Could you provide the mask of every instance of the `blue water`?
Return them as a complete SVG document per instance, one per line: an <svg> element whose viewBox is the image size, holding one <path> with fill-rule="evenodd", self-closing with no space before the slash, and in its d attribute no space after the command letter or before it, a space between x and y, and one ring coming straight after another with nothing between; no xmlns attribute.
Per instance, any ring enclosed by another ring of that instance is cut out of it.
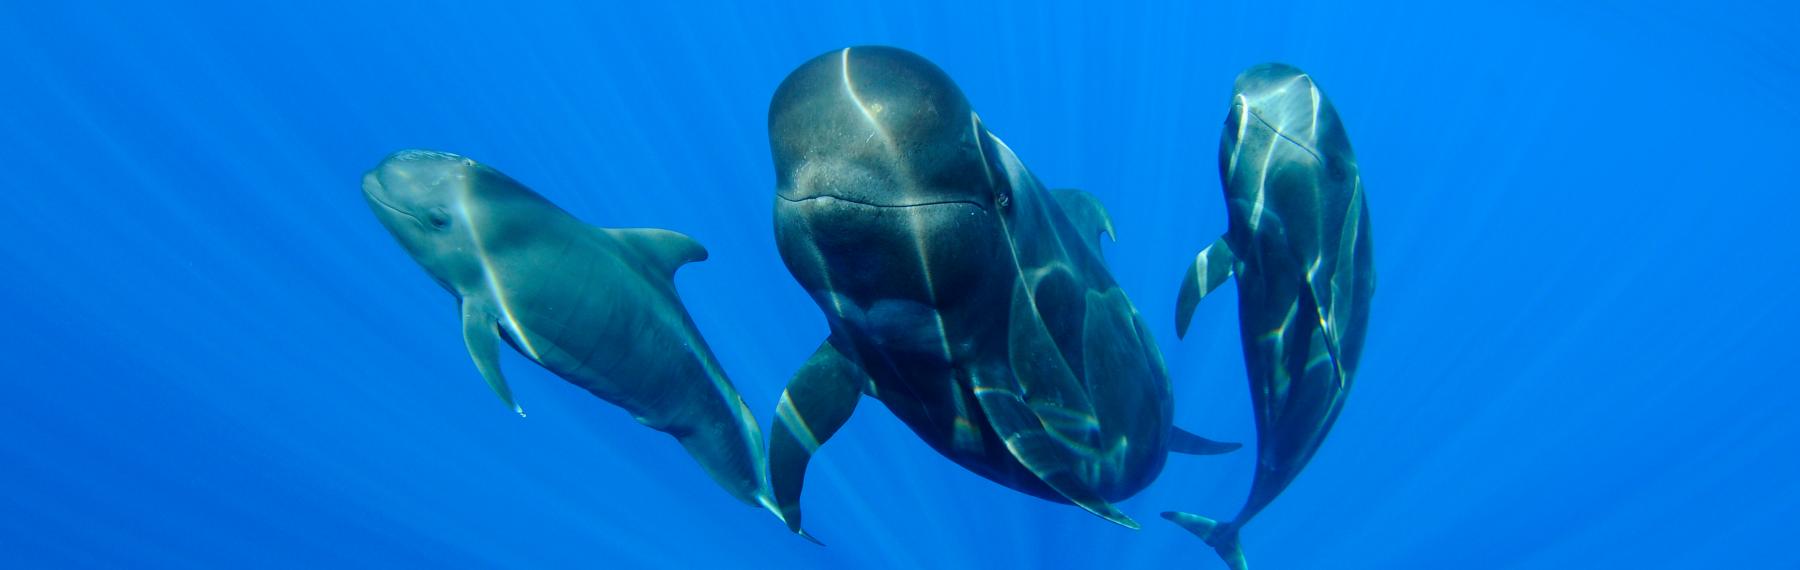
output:
<svg viewBox="0 0 1800 570"><path fill-rule="evenodd" d="M1209 548L1154 514L1170 508L1228 516L1248 492L1251 454L1173 458L1157 483L1121 506L1147 526L1138 532L983 481L933 453L881 407L866 404L814 461L805 496L808 528L831 546L812 546L717 489L672 441L510 353L505 363L528 419L500 406L468 362L451 300L393 242L358 195L359 175L391 150L416 146L456 151L498 167L593 224L666 227L695 236L713 257L682 270L677 283L702 331L766 427L781 387L826 333L822 315L786 272L774 247L766 109L775 85L806 58L850 44L896 44L933 59L957 80L985 121L1050 185L1088 189L1108 205L1120 239L1105 249L1118 280L1152 324L1175 380L1177 423L1208 436L1253 442L1232 285L1204 302L1187 341L1173 337L1174 288L1192 255L1226 226L1214 154L1235 73L1274 59L1307 68L1335 102L1358 152L1373 215L1380 285L1359 380L1335 432L1299 481L1244 531L1245 550L1258 568L1796 568L1800 500L1800 387L1795 386L1800 142L1800 7L1736 2L1344 6L1337 2L1180 2L1109 8L1054 2L727 3L678 7L440 3L99 3L14 1L0 4L0 156L6 171L0 217L0 298L7 314L0 349L0 567L1220 568Z"/></svg>

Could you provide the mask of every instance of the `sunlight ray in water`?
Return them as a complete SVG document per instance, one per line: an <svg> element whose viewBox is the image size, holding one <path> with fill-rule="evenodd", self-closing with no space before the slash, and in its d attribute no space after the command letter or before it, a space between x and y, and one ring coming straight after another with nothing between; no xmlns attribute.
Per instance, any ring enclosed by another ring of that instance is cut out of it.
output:
<svg viewBox="0 0 1800 570"><path fill-rule="evenodd" d="M1074 507L1010 489L952 462L865 391L855 418L816 450L803 499L815 546L726 493L671 439L530 362L562 353L521 330L541 307L503 302L496 316L520 350L499 344L500 362L531 418L501 410L469 359L452 302L377 222L358 193L358 176L398 148L438 148L492 162L583 221L606 227L670 228L703 243L710 259L681 270L675 289L717 359L691 380L719 394L728 375L765 433L805 401L782 390L829 332L825 311L856 318L873 310L843 293L815 300L791 276L772 231L770 101L783 76L813 56L830 55L829 89L856 102L843 116L881 126L855 135L899 155L920 152L857 59L864 45L901 46L938 64L976 106L940 118L960 135L1002 132L1033 172L1007 172L1005 142L969 148L990 187L1018 174L1093 193L1121 234L1104 259L1167 363L1176 426L1246 447L1217 457L1171 455L1153 484L1116 506L1140 522L1168 509L1230 517L1252 486L1257 434L1239 326L1247 285L1239 281L1204 296L1182 341L1169 326L1180 277L1241 207L1272 242L1329 235L1343 244L1379 243L1380 300L1361 302L1356 281L1333 273L1359 258L1345 251L1296 258L1313 294L1248 332L1289 367L1267 396L1296 400L1344 364L1343 321L1372 310L1354 390L1331 432L1302 475L1242 533L1257 568L1792 567L1800 562L1782 534L1800 507L1800 462L1784 451L1800 434L1791 369L1792 213L1800 207L1788 170L1800 118L1795 6L1765 2L1677 5L1479 3L1422 7L1301 1L1199 3L1158 0L1128 9L1063 2L807 2L780 7L466 3L447 8L324 1L302 5L12 2L0 8L0 43L14 88L0 90L0 143L10 165L0 220L1 295L13 317L2 384L18 405L1 418L0 566L25 568L187 566L631 568L1224 568L1209 547L1160 520L1134 533ZM1234 207L1220 181L1282 159L1276 146L1220 145L1270 126L1231 90L1236 73L1265 60L1297 65L1289 142L1329 135L1328 99L1356 145L1351 217L1372 225L1296 226L1276 178ZM1044 471L1093 477L1143 440L1071 437L1108 420L1077 407L1042 406L1031 413L1065 429L1035 439L1104 459ZM967 253L928 241L941 222L921 209L891 216L912 234L889 258L932 268ZM938 407L945 448L973 454L992 423L974 396ZM917 310L922 358L982 350L957 343L955 315ZM1075 267L1004 263L999 272L1032 279L1045 299ZM919 306L955 304L952 271L926 271ZM667 314L630 323L638 340L678 323ZM986 399L1018 393L970 370ZM492 270L483 278L503 298L522 289ZM920 188L944 182L910 170L893 176ZM848 273L828 275L824 290L848 291Z"/></svg>

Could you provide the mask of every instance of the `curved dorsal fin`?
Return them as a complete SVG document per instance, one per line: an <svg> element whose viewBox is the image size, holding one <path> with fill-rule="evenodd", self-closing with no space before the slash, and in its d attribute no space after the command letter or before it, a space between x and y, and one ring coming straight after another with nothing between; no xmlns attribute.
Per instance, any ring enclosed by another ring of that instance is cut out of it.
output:
<svg viewBox="0 0 1800 570"><path fill-rule="evenodd" d="M1064 213L1080 232L1083 239L1094 239L1097 248L1099 234L1105 234L1111 241L1116 241L1116 235L1109 217L1104 207L1096 197L1089 193L1078 189L1057 189L1050 192Z"/></svg>
<svg viewBox="0 0 1800 570"><path fill-rule="evenodd" d="M624 247L637 251L663 275L672 277L674 271L686 263L708 259L708 254L705 248L695 240L681 233L657 228L600 228Z"/></svg>

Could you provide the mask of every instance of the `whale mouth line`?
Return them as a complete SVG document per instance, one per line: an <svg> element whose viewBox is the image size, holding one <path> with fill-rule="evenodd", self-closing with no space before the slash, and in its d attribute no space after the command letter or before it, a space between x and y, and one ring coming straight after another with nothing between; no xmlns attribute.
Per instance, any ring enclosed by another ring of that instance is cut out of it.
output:
<svg viewBox="0 0 1800 570"><path fill-rule="evenodd" d="M974 207L985 212L987 208L982 204L969 200L941 200L909 204L881 204L857 200L829 194L824 194L800 198L790 198L778 193L777 197L784 201L797 204L823 200L839 201L870 208L891 209L900 209L960 204Z"/></svg>
<svg viewBox="0 0 1800 570"><path fill-rule="evenodd" d="M399 215L412 219L414 222L423 226L424 222L414 215L393 206L380 199L374 193L364 190L365 197L376 204Z"/></svg>
<svg viewBox="0 0 1800 570"><path fill-rule="evenodd" d="M1246 107L1244 114L1250 116L1266 127L1278 137L1298 147L1313 157L1316 161L1323 162L1318 152L1309 144L1296 139L1283 132L1281 129L1263 117L1256 109Z"/></svg>

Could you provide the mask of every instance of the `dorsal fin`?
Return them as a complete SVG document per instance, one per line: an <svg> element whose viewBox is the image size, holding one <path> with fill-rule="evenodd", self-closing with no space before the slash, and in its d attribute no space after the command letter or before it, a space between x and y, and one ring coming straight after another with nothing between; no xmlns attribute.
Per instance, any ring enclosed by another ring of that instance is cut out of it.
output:
<svg viewBox="0 0 1800 570"><path fill-rule="evenodd" d="M1104 207L1096 197L1089 193L1076 189L1057 189L1050 192L1065 214L1076 227L1084 239L1091 237L1098 243L1098 235L1105 234L1112 242L1117 240L1109 217Z"/></svg>
<svg viewBox="0 0 1800 570"><path fill-rule="evenodd" d="M683 234L668 230L653 228L600 228L623 246L637 251L663 275L672 277L676 269L689 262L706 260L709 254L698 242Z"/></svg>

